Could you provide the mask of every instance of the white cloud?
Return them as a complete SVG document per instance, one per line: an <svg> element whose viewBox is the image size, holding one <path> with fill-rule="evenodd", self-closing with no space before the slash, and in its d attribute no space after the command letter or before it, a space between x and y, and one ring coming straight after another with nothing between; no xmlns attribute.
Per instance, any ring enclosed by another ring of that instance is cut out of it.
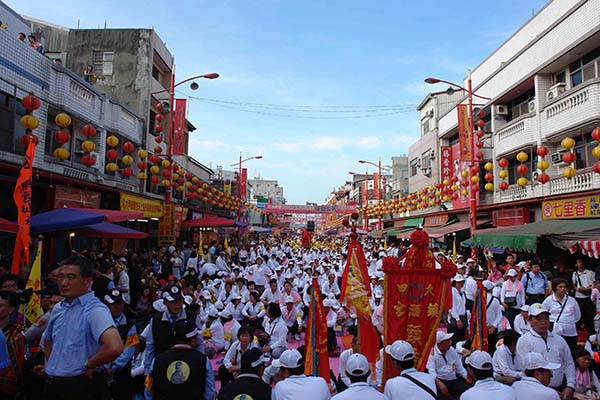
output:
<svg viewBox="0 0 600 400"><path fill-rule="evenodd" d="M346 140L330 136L321 136L313 139L312 143L312 147L317 150L340 150L346 144Z"/></svg>
<svg viewBox="0 0 600 400"><path fill-rule="evenodd" d="M192 140L191 143L194 150L199 149L203 151L212 151L222 149L226 147L226 143L222 141L218 140Z"/></svg>
<svg viewBox="0 0 600 400"><path fill-rule="evenodd" d="M357 147L364 148L368 148L373 149L381 147L382 143L382 142L379 137L375 136L367 136L360 138L356 143Z"/></svg>
<svg viewBox="0 0 600 400"><path fill-rule="evenodd" d="M288 153L295 153L300 151L303 146L304 143L300 142L288 142L286 143L277 143L273 144L274 147L281 151Z"/></svg>

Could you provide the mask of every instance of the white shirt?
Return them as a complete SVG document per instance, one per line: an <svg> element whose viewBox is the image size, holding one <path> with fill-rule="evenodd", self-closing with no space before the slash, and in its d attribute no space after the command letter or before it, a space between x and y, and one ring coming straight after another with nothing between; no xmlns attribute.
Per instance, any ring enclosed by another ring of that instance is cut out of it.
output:
<svg viewBox="0 0 600 400"><path fill-rule="evenodd" d="M496 298L490 295L492 294L488 292L488 296L491 296L491 300L489 299L487 300L488 304L486 312L486 320L487 326L494 326L497 330L500 328L503 315L502 313L503 309L500 303L499 299Z"/></svg>
<svg viewBox="0 0 600 400"><path fill-rule="evenodd" d="M587 269L580 273L577 270L573 272L572 279L574 289L575 288L583 287L584 288L593 288L593 283L595 279L595 272ZM589 298L591 295L584 295L583 293L575 291L575 298Z"/></svg>
<svg viewBox="0 0 600 400"><path fill-rule="evenodd" d="M566 374L567 386L574 388L576 383L575 365L569 348L566 342L562 337L549 331L545 341L536 331L532 330L519 338L517 345L517 357L519 366L523 365L523 357L529 352L536 352L541 354L547 361L561 364L560 369L554 371L549 386L556 388L562 385L563 378Z"/></svg>
<svg viewBox="0 0 600 400"><path fill-rule="evenodd" d="M349 388L338 394L332 397L332 400L384 400L384 395L380 392L374 388L369 386L369 384L365 382L358 382L350 385Z"/></svg>
<svg viewBox="0 0 600 400"><path fill-rule="evenodd" d="M550 313L550 321L554 323L554 327L553 332L563 336L577 336L576 323L581 318L581 314L579 306L577 302L573 297L566 295L561 303L553 294L546 298L542 304ZM564 310L560 313L563 308L564 303Z"/></svg>
<svg viewBox="0 0 600 400"><path fill-rule="evenodd" d="M211 324L209 328L211 336L210 339L212 339L217 346L218 350L223 349L227 346L228 342L224 339L224 328L222 324L219 319L215 319Z"/></svg>
<svg viewBox="0 0 600 400"><path fill-rule="evenodd" d="M502 376L508 376L518 378L522 378L525 374L517 369L517 359L515 354L514 358L507 346L503 345L495 351L493 357L493 363L494 375L495 377Z"/></svg>
<svg viewBox="0 0 600 400"><path fill-rule="evenodd" d="M337 313L331 309L327 315L326 317L327 319L327 327L330 328L335 328L337 321Z"/></svg>
<svg viewBox="0 0 600 400"><path fill-rule="evenodd" d="M129 276L127 272L123 270L123 271L120 272L118 279L117 288L121 289L125 289L127 290L122 293L124 303L128 305L130 304L130 280Z"/></svg>
<svg viewBox="0 0 600 400"><path fill-rule="evenodd" d="M263 303L259 302L255 303L257 304L252 304L249 300L249 302L245 304L244 308L242 310L242 315L245 317L253 316L257 316L257 318L263 318L266 313L266 311Z"/></svg>
<svg viewBox="0 0 600 400"><path fill-rule="evenodd" d="M477 283L475 279L471 276L469 276L466 280L465 282L464 289L465 294L467 299L474 301L474 297L477 290Z"/></svg>
<svg viewBox="0 0 600 400"><path fill-rule="evenodd" d="M474 386L463 393L460 397L461 400L516 400L516 396L514 391L511 387L496 381L492 378L487 378L482 380L476 381Z"/></svg>
<svg viewBox="0 0 600 400"><path fill-rule="evenodd" d="M444 380L453 380L460 376L466 379L467 373L462 363L462 359L453 347L449 348L445 355L440 352L437 345L436 345L429 356L426 367L429 373L434 378L438 378Z"/></svg>
<svg viewBox="0 0 600 400"><path fill-rule="evenodd" d="M520 309L525 303L525 292L523 284L518 280L516 280L513 282L509 279L502 284L500 299L504 304L507 297L516 297L516 305L509 307L515 309L513 308Z"/></svg>
<svg viewBox="0 0 600 400"><path fill-rule="evenodd" d="M238 339L237 341L233 342L229 348L223 360L223 364L226 368L230 368L234 365L241 366L241 358L243 353L240 350L240 343ZM246 349L247 350L253 348L259 348L258 344L252 340Z"/></svg>
<svg viewBox="0 0 600 400"><path fill-rule="evenodd" d="M270 287L266 289L265 289L260 298L262 300L267 304L274 303L279 303L279 301L281 293L278 288L273 293Z"/></svg>
<svg viewBox="0 0 600 400"><path fill-rule="evenodd" d="M346 367L348 359L353 353L353 349L351 348L346 350L345 350L340 354L339 361L339 374L340 378L345 385L346 383L346 386L350 386L351 384L350 380L346 372Z"/></svg>
<svg viewBox="0 0 600 400"><path fill-rule="evenodd" d="M320 400L326 400L330 399L330 395L328 386L326 382L323 378L319 377L300 375L293 375L277 383L272 392L272 400L297 400L301 399Z"/></svg>
<svg viewBox="0 0 600 400"><path fill-rule="evenodd" d="M514 329L519 335L523 335L531 330L531 327L528 321L523 318L522 314L520 314L515 317L514 324Z"/></svg>
<svg viewBox="0 0 600 400"><path fill-rule="evenodd" d="M536 379L532 377L524 377L522 380L514 382L512 387L516 395L516 400L560 400L558 392L550 388L545 386Z"/></svg>
<svg viewBox="0 0 600 400"><path fill-rule="evenodd" d="M280 317L267 324L269 325L264 327L268 328L264 331L270 335L270 340L269 345L272 349L280 347L287 347L287 338L288 328L284 320Z"/></svg>
<svg viewBox="0 0 600 400"><path fill-rule="evenodd" d="M449 315L458 320L461 315L466 315L466 301L464 293L460 292L457 288L453 287L452 290L452 306L451 311Z"/></svg>
<svg viewBox="0 0 600 400"><path fill-rule="evenodd" d="M384 389L384 398L387 400L406 399L415 400L433 400L432 396L423 389L408 379L403 377L401 375L409 375L431 389L435 394L437 391L434 377L428 373L420 372L413 368L402 371L400 376L387 380ZM368 400L366 397L364 400Z"/></svg>

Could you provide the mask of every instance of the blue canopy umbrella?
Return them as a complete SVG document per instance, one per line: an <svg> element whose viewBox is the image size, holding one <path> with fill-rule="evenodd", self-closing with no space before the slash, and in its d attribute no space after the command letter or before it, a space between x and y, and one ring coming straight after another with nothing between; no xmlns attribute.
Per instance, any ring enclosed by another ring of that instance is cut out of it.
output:
<svg viewBox="0 0 600 400"><path fill-rule="evenodd" d="M70 208L60 208L32 216L30 220L30 233L37 234L57 231L70 230L104 222L106 218L104 215Z"/></svg>

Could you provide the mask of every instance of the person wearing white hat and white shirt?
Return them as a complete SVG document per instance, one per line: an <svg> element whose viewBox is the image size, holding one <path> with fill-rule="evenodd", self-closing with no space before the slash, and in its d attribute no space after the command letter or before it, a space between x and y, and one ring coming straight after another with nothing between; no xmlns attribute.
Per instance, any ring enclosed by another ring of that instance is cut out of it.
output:
<svg viewBox="0 0 600 400"><path fill-rule="evenodd" d="M322 377L308 376L304 375L304 361L300 352L294 349L284 351L279 358L273 361L271 365L276 368L279 368L283 373L289 376L283 380L278 382L273 389L272 394L272 400L297 400L301 399L320 400L326 400L330 399L330 392L326 381Z"/></svg>
<svg viewBox="0 0 600 400"><path fill-rule="evenodd" d="M453 279L454 285L452 288L452 307L448 315L448 333L455 333L452 337L452 344L454 345L458 342L464 340L466 331L468 324L469 316L466 307L466 298L463 289L465 281L465 277L461 275L456 275Z"/></svg>
<svg viewBox="0 0 600 400"><path fill-rule="evenodd" d="M205 354L211 359L215 357L216 353L226 348L229 343L225 339L225 335L224 328L219 317L219 312L214 307L209 311L207 323L206 322L202 332L205 339Z"/></svg>
<svg viewBox="0 0 600 400"><path fill-rule="evenodd" d="M516 346L519 335L513 330L506 330L503 335L502 344L494 353L493 357L494 377L497 381L510 386L516 380L520 379L524 376L523 372L518 369L516 357Z"/></svg>
<svg viewBox="0 0 600 400"><path fill-rule="evenodd" d="M263 324L265 331L269 338L269 343L262 347L264 353L270 352L273 358L278 358L287 348L287 337L288 329L286 324L281 317L281 309L279 305L272 302L267 308L267 318L265 318Z"/></svg>
<svg viewBox="0 0 600 400"><path fill-rule="evenodd" d="M482 283L487 292L486 322L488 329L488 342L492 346L494 346L501 326L503 314L502 313L503 309L498 298L493 296L492 294L494 286L493 282L486 280ZM493 351L489 352L493 356ZM492 351L495 348L491 346Z"/></svg>
<svg viewBox="0 0 600 400"><path fill-rule="evenodd" d="M289 334L293 336L296 341L300 341L300 330L302 323L303 313L298 304L295 303L292 296L287 296L285 299L285 304L281 305L282 317L286 324L287 325Z"/></svg>
<svg viewBox="0 0 600 400"><path fill-rule="evenodd" d="M346 365L349 358L352 354L359 352L359 340L358 336L354 336L351 343L351 348L345 350L340 354L339 361L339 379L348 387L350 386L351 382L346 372Z"/></svg>
<svg viewBox="0 0 600 400"><path fill-rule="evenodd" d="M486 351L474 350L465 361L467 370L469 374L475 381L475 385L463 393L460 398L462 400L516 400L516 396L514 390L510 387L494 380L493 375L494 372L492 358Z"/></svg>
<svg viewBox="0 0 600 400"><path fill-rule="evenodd" d="M327 325L327 346L329 352L335 352L337 345L337 338L335 332L335 328L337 321L337 314L335 310L334 311L335 302L328 298L323 301L324 311L326 315Z"/></svg>
<svg viewBox="0 0 600 400"><path fill-rule="evenodd" d="M446 333L439 330L436 334L436 345L432 350L429 356L426 367L429 374L433 376L441 394L445 397L452 396L459 397L468 387L466 382L467 372L463 366L461 357L452 346L452 333Z"/></svg>
<svg viewBox="0 0 600 400"><path fill-rule="evenodd" d="M475 278L478 272L475 268L468 270L463 291L464 291L466 299L466 309L471 311L474 303L475 297L477 290L477 282Z"/></svg>
<svg viewBox="0 0 600 400"><path fill-rule="evenodd" d="M510 269L506 274L508 278L502 285L500 299L504 308L505 315L513 327L515 317L519 314L521 306L525 304L525 292L523 284L517 278L518 272L514 269Z"/></svg>
<svg viewBox="0 0 600 400"><path fill-rule="evenodd" d="M514 383L512 387L516 395L516 400L528 400L532 399L539 400L561 400L557 391L548 387L555 372L561 368L560 364L547 361L540 353L533 352L523 354L522 361L525 372L525 376L521 380Z"/></svg>
<svg viewBox="0 0 600 400"><path fill-rule="evenodd" d="M515 317L514 324L514 329L519 335L523 335L528 332L531 328L529 322L529 314L528 316L529 309L529 305L524 304L520 309L520 314Z"/></svg>
<svg viewBox="0 0 600 400"><path fill-rule="evenodd" d="M561 336L566 340L572 353L575 350L577 342L577 329L576 325L581 317L581 313L579 305L575 299L568 295L568 290L567 281L561 278L552 280L552 288L554 293L546 298L542 304L550 313L550 320L553 324L552 332Z"/></svg>
<svg viewBox="0 0 600 400"><path fill-rule="evenodd" d="M242 313L245 306L242 302L242 297L238 294L233 295L233 293L230 297L230 302L225 306L225 310L229 312L235 320L239 322L243 321L244 317Z"/></svg>
<svg viewBox="0 0 600 400"><path fill-rule="evenodd" d="M421 400L426 400L437 399L437 391L435 379L431 374L417 371L414 367L414 350L411 344L402 340L397 340L393 343L385 347L385 352L391 357L394 368L400 371L400 375L387 380L384 389L384 396L386 400L402 399Z"/></svg>
<svg viewBox="0 0 600 400"><path fill-rule="evenodd" d="M371 374L370 366L366 357L359 353L353 353L348 359L346 365L346 373L351 383L348 389L332 397L332 399L339 400L384 400L384 395L368 384L368 380Z"/></svg>
<svg viewBox="0 0 600 400"><path fill-rule="evenodd" d="M550 381L549 386L558 390L563 388L563 380L566 376L566 386L562 391L562 398L571 398L573 394L576 383L576 375L574 361L569 347L564 339L560 336L549 331L550 322L549 317L549 312L541 303L535 303L530 306L529 313L529 321L532 329L527 333L519 338L517 345L517 358L522 369L525 369L527 362L526 355L531 352L536 352L542 355L549 362L559 364L560 369L553 373Z"/></svg>
<svg viewBox="0 0 600 400"><path fill-rule="evenodd" d="M321 290L324 296L327 295L332 294L337 297L339 296L341 292L336 280L336 276L335 272L330 272L328 275L327 281L322 285Z"/></svg>

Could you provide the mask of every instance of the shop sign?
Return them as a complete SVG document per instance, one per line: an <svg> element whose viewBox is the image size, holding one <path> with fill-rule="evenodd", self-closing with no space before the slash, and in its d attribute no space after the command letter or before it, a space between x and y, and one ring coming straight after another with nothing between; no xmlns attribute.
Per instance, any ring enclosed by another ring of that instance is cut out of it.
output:
<svg viewBox="0 0 600 400"><path fill-rule="evenodd" d="M189 208L178 205L177 204L174 208L174 228L175 238L178 238L180 234L181 224L186 218L187 217L188 209Z"/></svg>
<svg viewBox="0 0 600 400"><path fill-rule="evenodd" d="M452 151L450 146L441 146L441 182L444 182L446 180L450 181L452 174Z"/></svg>
<svg viewBox="0 0 600 400"><path fill-rule="evenodd" d="M159 245L164 246L168 246L175 245L174 229L173 220L173 205L164 205L164 215L160 218L159 222L158 231L158 239Z"/></svg>
<svg viewBox="0 0 600 400"><path fill-rule="evenodd" d="M542 211L543 219L576 218L600 218L600 195L592 195L594 196L589 196L566 199L546 201L542 202Z"/></svg>
<svg viewBox="0 0 600 400"><path fill-rule="evenodd" d="M442 225L448 222L449 215L447 214L442 214L444 215L429 216L425 217L424 223L423 226L426 227L437 227Z"/></svg>
<svg viewBox="0 0 600 400"><path fill-rule="evenodd" d="M472 143L473 142L469 123L470 122L467 105L465 104L457 104L458 120L458 128L460 148L460 155L459 159L465 161L471 161L473 152Z"/></svg>
<svg viewBox="0 0 600 400"><path fill-rule="evenodd" d="M57 184L55 186L54 209L66 207L75 208L92 208L96 209L100 208L100 203L101 193L78 188L69 187Z"/></svg>
<svg viewBox="0 0 600 400"><path fill-rule="evenodd" d="M122 193L120 195L120 210L124 211L143 212L145 218L161 218L165 212L164 205L160 200L150 199L138 196Z"/></svg>

